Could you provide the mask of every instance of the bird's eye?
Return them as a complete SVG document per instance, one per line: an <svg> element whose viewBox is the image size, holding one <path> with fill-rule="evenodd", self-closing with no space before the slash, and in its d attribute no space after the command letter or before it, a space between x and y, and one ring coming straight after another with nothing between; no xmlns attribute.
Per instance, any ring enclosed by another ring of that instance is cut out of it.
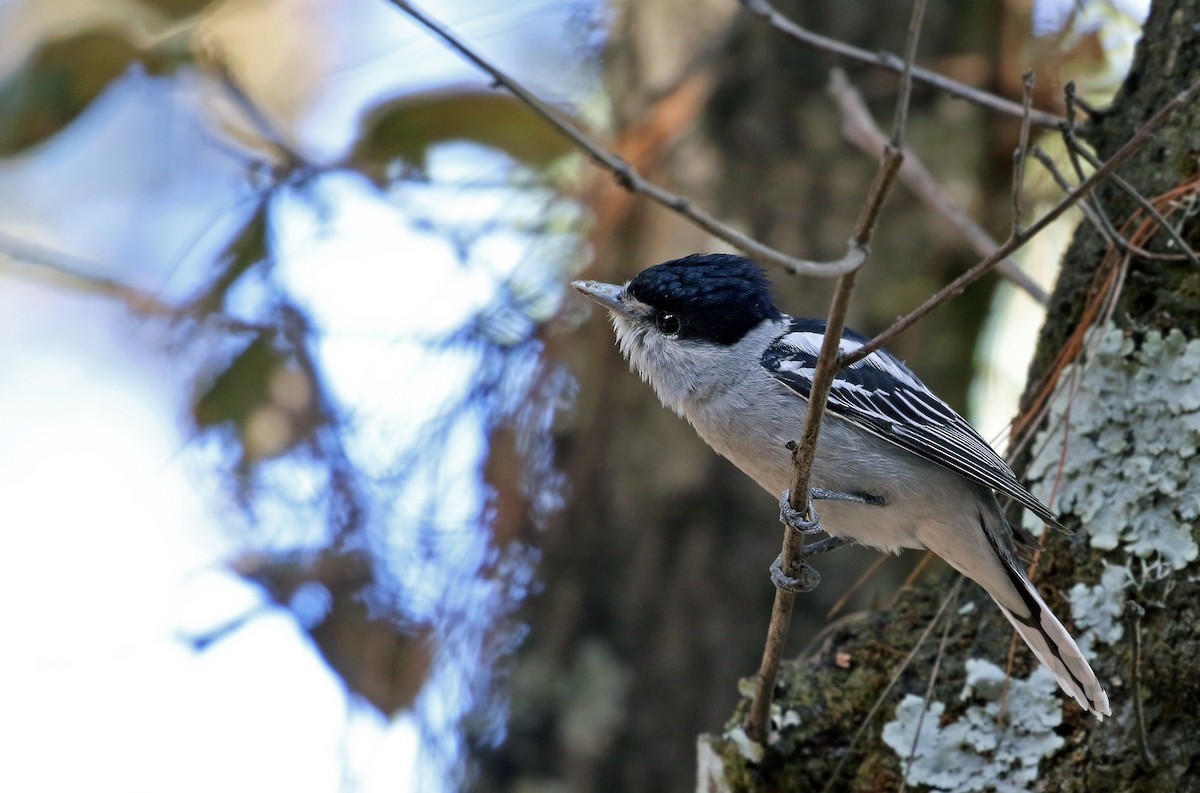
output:
<svg viewBox="0 0 1200 793"><path fill-rule="evenodd" d="M656 320L658 329L665 335L676 335L680 331L681 323L677 315L667 312L660 312L657 316Z"/></svg>

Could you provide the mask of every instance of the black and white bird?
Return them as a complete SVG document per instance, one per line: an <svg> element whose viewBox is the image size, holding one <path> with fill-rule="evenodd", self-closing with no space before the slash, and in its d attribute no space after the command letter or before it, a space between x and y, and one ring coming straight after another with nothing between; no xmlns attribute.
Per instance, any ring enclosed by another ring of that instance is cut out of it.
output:
<svg viewBox="0 0 1200 793"><path fill-rule="evenodd" d="M1041 662L1053 672L1063 690L1098 718L1111 714L1107 696L1077 644L1041 598L1017 558L1016 544L1036 547L1036 540L1007 522L995 494L1010 497L1053 526L1060 526L1056 516L1021 484L1008 466L966 421L927 388L903 362L881 349L838 373L830 394L812 473L812 487L826 499L819 507L820 527L832 537L894 553L904 548L931 550L986 590ZM666 406L690 422L704 441L776 497L790 487L794 468L786 444L800 437L825 322L789 316L775 307L764 271L742 256L702 253L647 268L623 286L578 280L572 286L609 310L620 350ZM846 330L839 347L851 352L867 340Z"/></svg>

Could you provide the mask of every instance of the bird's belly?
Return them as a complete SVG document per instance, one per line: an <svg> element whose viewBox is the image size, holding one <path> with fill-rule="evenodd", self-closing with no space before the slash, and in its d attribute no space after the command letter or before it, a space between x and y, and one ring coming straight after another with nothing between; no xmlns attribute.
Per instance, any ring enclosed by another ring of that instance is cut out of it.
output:
<svg viewBox="0 0 1200 793"><path fill-rule="evenodd" d="M846 493L871 495L884 499L883 506L819 499L814 504L824 531L892 554L904 548L925 548L917 533L924 523L938 518L932 506L919 494L960 489L964 485L961 476L831 416L824 421L810 486ZM779 430L763 432L748 424L737 431L713 431L694 422L703 439L776 498L792 486L793 464L785 443L801 434L799 422L784 424L760 423L756 425Z"/></svg>

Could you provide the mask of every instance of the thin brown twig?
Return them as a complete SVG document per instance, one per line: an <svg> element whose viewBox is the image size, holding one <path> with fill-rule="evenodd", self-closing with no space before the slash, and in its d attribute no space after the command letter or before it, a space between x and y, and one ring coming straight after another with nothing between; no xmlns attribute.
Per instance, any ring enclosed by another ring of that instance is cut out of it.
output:
<svg viewBox="0 0 1200 793"><path fill-rule="evenodd" d="M619 184L630 192L643 195L684 217L714 236L741 250L761 263L783 267L788 273L818 277L837 277L856 270L865 261L866 251L851 245L845 256L833 262L820 263L796 258L764 244L722 222L706 211L692 205L689 200L646 179L624 159L594 141L577 126L515 79L477 52L450 29L408 0L388 0L445 42L467 60L489 75L495 84L506 89L593 159L595 163L611 172Z"/></svg>
<svg viewBox="0 0 1200 793"><path fill-rule="evenodd" d="M870 579L874 577L882 567L892 556L885 554L879 554L877 558L841 596L834 603L825 615L825 619L829 620L836 616L846 605L852 597L860 591Z"/></svg>
<svg viewBox="0 0 1200 793"><path fill-rule="evenodd" d="M1111 181L1116 185L1155 220L1157 224L1171 239L1180 250L1180 254L1156 254L1138 251L1138 255L1154 258L1166 256L1189 260L1193 265L1200 267L1200 256L1189 246L1180 233L1162 214L1157 208L1126 180L1117 174L1112 174ZM1098 167L1101 161L1080 145L1077 137L1072 133L1067 139L1067 146L1070 151L1086 159L1092 167ZM1103 216L1098 200L1096 210Z"/></svg>
<svg viewBox="0 0 1200 793"><path fill-rule="evenodd" d="M777 30L803 44L855 61L903 74L907 62L893 54L885 52L871 52L808 30L777 11L768 0L740 0L743 6ZM1021 105L1006 99L972 87L913 64L910 68L912 79L994 111L1020 118L1023 114ZM1034 109L1030 115L1032 122L1041 127L1058 127L1064 120L1051 113Z"/></svg>
<svg viewBox="0 0 1200 793"><path fill-rule="evenodd" d="M100 266L75 260L63 254L50 251L0 233L0 268L20 277L71 288L81 292L95 294L117 301L132 313L175 321L189 320L208 324L233 332L267 332L269 327L223 314L213 313L199 314L186 306L177 305L161 299L157 294L133 287L119 280L94 274L88 270L101 270Z"/></svg>
<svg viewBox="0 0 1200 793"><path fill-rule="evenodd" d="M918 0L913 7L906 32L905 49L902 62L901 77L890 142L892 146L898 149L903 149L912 92L913 74L915 66L916 56L925 9L925 0Z"/></svg>
<svg viewBox="0 0 1200 793"><path fill-rule="evenodd" d="M1016 235L1021 231L1022 201L1024 187L1026 155L1027 154L1030 129L1030 118L1035 81L1034 72L1028 69L1023 75L1023 113L1018 146L1013 155L1012 214L1011 234Z"/></svg>
<svg viewBox="0 0 1200 793"><path fill-rule="evenodd" d="M1188 257L1184 254L1167 254L1148 251L1136 245L1117 231L1102 211L1097 207L1093 207L1089 201L1084 201L1079 204L1079 208L1098 233L1103 237L1107 243L1128 252L1149 260L1166 261L1182 261ZM1073 189L1070 183L1047 152L1039 146L1035 145L1032 154L1050 174L1052 178L1063 192L1068 193Z"/></svg>
<svg viewBox="0 0 1200 793"><path fill-rule="evenodd" d="M887 685L877 698L836 765L829 775L826 784L820 793L829 793L838 779L841 771L868 727L880 710L903 673L911 664L936 625L948 608L952 600L956 600L965 579L960 575L934 615L930 620L912 648L894 672Z"/></svg>
<svg viewBox="0 0 1200 793"><path fill-rule="evenodd" d="M988 256L998 248L998 242L966 213L960 204L946 191L914 152L906 146L904 150L905 158L900 171L900 179L910 191L947 220L963 237L979 256ZM876 124L860 95L840 68L831 69L828 93L838 106L841 113L843 137L874 158L882 156L888 140ZM996 272L1027 293L1038 303L1044 305L1048 302L1047 292L1011 259L1007 258L997 264Z"/></svg>
<svg viewBox="0 0 1200 793"><path fill-rule="evenodd" d="M1077 99L1075 82L1069 81L1064 88L1064 99L1066 119L1060 130L1069 161L1079 182L1087 178L1079 158L1082 148L1078 143L1075 133ZM1100 232L1110 244L1114 244L1119 236L1113 227L1099 199L1099 195L1094 193L1080 203L1080 208L1090 208L1095 216L1088 215L1089 219L1097 223Z"/></svg>
<svg viewBox="0 0 1200 793"><path fill-rule="evenodd" d="M1087 177L1079 159L1083 149L1076 136L1076 110L1078 99L1074 82L1069 80L1064 89L1066 120L1060 130L1069 161L1078 181L1081 182ZM1098 194L1094 193L1079 203L1080 209L1108 244L1126 250L1130 250L1126 240L1114 227L1103 207ZM1065 177L1055 176L1060 187L1068 183ZM1056 175L1056 169L1050 167L1044 159L1042 164L1051 170L1052 175ZM1070 187L1063 187L1064 191L1069 192ZM1118 176L1113 174L1114 180Z"/></svg>
<svg viewBox="0 0 1200 793"><path fill-rule="evenodd" d="M1114 153L1112 157L1095 170L1088 178L1033 224L1010 238L991 255L982 260L908 314L852 352L841 355L840 362L841 367L850 366L883 346L951 298L956 296L1000 261L1018 249L1087 195L1145 145L1157 129L1177 110L1195 100L1200 93L1200 79L1167 103L1136 131L1134 135Z"/></svg>
<svg viewBox="0 0 1200 793"><path fill-rule="evenodd" d="M1145 609L1135 601L1127 600L1125 606L1126 614L1132 625L1131 636L1133 646L1132 669L1132 682L1134 697L1136 722L1138 726L1139 740L1139 746L1146 764L1151 767L1156 766L1156 760L1149 746L1148 737L1141 690L1141 621L1145 614Z"/></svg>
<svg viewBox="0 0 1200 793"><path fill-rule="evenodd" d="M932 701L934 689L940 672L940 665L944 656L950 628L952 624L951 620L946 620L944 625L923 701L923 707L918 719L909 753L906 759L904 774L899 793L904 793L907 789L907 782L915 756L924 719ZM952 595L948 594L943 608L947 608L957 599L957 590Z"/></svg>
<svg viewBox="0 0 1200 793"><path fill-rule="evenodd" d="M1065 105L1067 109L1067 121L1061 128L1061 133L1070 161L1078 179L1082 181L1085 177L1080 158L1086 159L1094 169L1101 162L1081 144L1076 132L1075 109L1081 100L1076 93L1074 82L1068 82L1064 89ZM1188 260L1195 266L1200 267L1200 258L1179 233L1154 206L1152 202L1148 200L1126 180L1114 173L1110 180L1116 185L1155 220L1160 228L1164 230L1181 252L1179 256ZM1108 241L1121 245L1124 239L1113 227L1097 195L1093 195L1080 206L1085 208L1090 202L1104 230L1108 232ZM1139 255L1152 259L1164 256L1138 251Z"/></svg>
<svg viewBox="0 0 1200 793"><path fill-rule="evenodd" d="M808 399L808 409L802 436L792 450L793 478L788 500L793 510L802 511L807 509L812 466L827 399L837 371L840 343L857 274L856 269L838 278ZM911 96L911 71L927 0L914 0L912 15L907 34L905 57L906 67L896 111L892 141L886 148L851 240L851 249L862 251L865 257L877 225L882 208L895 182L904 155L902 149L907 117L907 105ZM796 593L777 588L753 698L747 712L744 728L751 740L762 741L766 738L769 712ZM780 568L788 575L796 575L796 562L803 548L803 535L785 524Z"/></svg>
<svg viewBox="0 0 1200 793"><path fill-rule="evenodd" d="M927 567L936 560L941 558L931 551L925 550L900 586L886 604L886 609L893 609L898 603L904 592L912 588Z"/></svg>

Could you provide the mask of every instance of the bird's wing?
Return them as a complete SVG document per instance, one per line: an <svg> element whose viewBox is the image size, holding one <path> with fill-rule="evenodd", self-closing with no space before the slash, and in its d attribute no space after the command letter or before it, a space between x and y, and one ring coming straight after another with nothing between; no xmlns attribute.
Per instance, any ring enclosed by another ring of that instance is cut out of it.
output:
<svg viewBox="0 0 1200 793"><path fill-rule="evenodd" d="M929 390L903 362L884 350L876 351L837 374L828 399L827 411L917 455L962 474L976 482L1012 498L1055 527L1063 528L1056 515L1020 484L1012 470L963 418ZM824 321L794 318L789 329L764 351L760 363L769 373L801 397L808 399L824 331ZM841 340L841 352L852 352L868 339L848 330Z"/></svg>

